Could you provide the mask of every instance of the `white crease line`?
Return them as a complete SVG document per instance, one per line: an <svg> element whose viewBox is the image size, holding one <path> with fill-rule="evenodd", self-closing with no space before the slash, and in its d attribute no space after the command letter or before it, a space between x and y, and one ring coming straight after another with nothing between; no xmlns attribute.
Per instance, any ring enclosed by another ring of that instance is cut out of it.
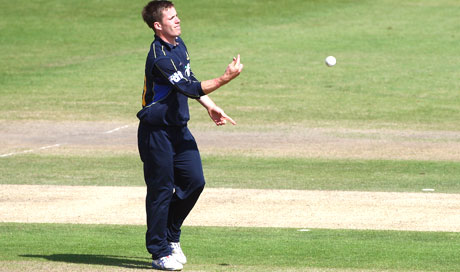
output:
<svg viewBox="0 0 460 272"><path fill-rule="evenodd" d="M50 149L48 148L58 147L62 145L63 144L56 144L54 145L44 146L37 149L32 149L19 152L14 152L6 154L4 154L0 155L0 157L6 157L18 154L22 154L29 153L39 150Z"/></svg>
<svg viewBox="0 0 460 272"><path fill-rule="evenodd" d="M0 157L7 157L19 154L24 154L33 152L37 151L61 146L63 144L54 144L56 145L44 146L37 149L32 149L19 152L14 152L5 154L1 154ZM129 125L126 125L104 132L105 134L109 134L125 128L129 127Z"/></svg>
<svg viewBox="0 0 460 272"><path fill-rule="evenodd" d="M103 133L109 134L125 128L129 127L129 125L124 125L126 126L119 127L105 132Z"/></svg>

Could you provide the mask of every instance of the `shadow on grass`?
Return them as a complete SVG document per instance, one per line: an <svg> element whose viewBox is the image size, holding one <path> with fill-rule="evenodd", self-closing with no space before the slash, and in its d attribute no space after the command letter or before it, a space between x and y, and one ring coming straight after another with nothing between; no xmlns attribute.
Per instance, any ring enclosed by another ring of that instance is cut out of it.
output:
<svg viewBox="0 0 460 272"><path fill-rule="evenodd" d="M34 258L42 258L50 261L59 262L72 263L77 264L100 265L119 267L127 268L140 269L151 269L151 263L149 258L129 257L123 256L101 255L79 254L53 254L49 255L20 255L21 257Z"/></svg>

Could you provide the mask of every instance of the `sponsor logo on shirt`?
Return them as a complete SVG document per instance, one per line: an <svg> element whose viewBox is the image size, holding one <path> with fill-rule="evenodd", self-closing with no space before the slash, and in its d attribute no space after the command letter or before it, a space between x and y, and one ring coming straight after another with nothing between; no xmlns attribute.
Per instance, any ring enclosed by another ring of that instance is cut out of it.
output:
<svg viewBox="0 0 460 272"><path fill-rule="evenodd" d="M168 78L170 82L174 84L175 83L179 82L180 80L184 78L183 73L182 75L181 71L178 71L176 72Z"/></svg>
<svg viewBox="0 0 460 272"><path fill-rule="evenodd" d="M190 77L190 73L191 69L190 67L190 63L188 63L185 67L185 73L187 77Z"/></svg>

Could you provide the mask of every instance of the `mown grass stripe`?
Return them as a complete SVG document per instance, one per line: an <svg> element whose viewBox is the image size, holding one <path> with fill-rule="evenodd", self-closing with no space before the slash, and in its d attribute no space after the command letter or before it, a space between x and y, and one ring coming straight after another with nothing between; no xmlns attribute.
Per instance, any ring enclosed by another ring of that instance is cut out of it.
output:
<svg viewBox="0 0 460 272"><path fill-rule="evenodd" d="M460 172L460 163L445 161L419 161L332 159L298 158L274 158L202 155L203 165L208 187L221 188L282 189L315 190L380 191L395 192L419 192L427 188L434 189L438 193L460 193L460 185L458 179ZM10 157L1 158L0 170L2 174L0 178L0 184L26 184L128 186L144 186L141 162L137 154L127 155L100 155L96 154L86 155L52 155L26 154Z"/></svg>
<svg viewBox="0 0 460 272"><path fill-rule="evenodd" d="M220 265L223 271L228 267L230 272L233 267L250 266L261 272L261 267L267 271L284 271L288 269L327 268L336 269L416 270L425 271L458 271L460 267L460 257L457 253L460 248L460 233L436 232L366 231L312 229L308 232L300 232L296 229L260 228L184 227L181 243L189 258L188 270L198 266L204 271L213 271ZM4 261L43 261L61 263L96 264L111 267L129 267L146 268L150 265L148 255L143 245L145 227L138 226L102 225L34 224L22 224L0 223L0 259Z"/></svg>

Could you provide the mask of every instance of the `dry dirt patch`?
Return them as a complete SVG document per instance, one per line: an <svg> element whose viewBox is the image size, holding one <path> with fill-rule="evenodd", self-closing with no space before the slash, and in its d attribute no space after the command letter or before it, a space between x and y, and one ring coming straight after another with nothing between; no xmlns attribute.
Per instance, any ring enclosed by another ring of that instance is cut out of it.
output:
<svg viewBox="0 0 460 272"><path fill-rule="evenodd" d="M185 223L190 225L286 227L313 228L395 229L403 230L460 231L459 194L391 193L269 190L206 189L196 207ZM231 153L254 156L285 156L339 158L439 160L460 161L460 132L453 131L367 130L356 130L340 128L287 128L279 127L275 130L264 128L239 130L235 128L191 128L202 152L209 154L226 154ZM144 201L145 189L141 187L103 187L0 185L0 222L48 222L71 223L135 224L145 224ZM137 121L131 123L101 122L20 122L0 121L0 156L15 156L28 152L52 154L113 153L137 153L136 138Z"/></svg>
<svg viewBox="0 0 460 272"><path fill-rule="evenodd" d="M460 194L414 193L359 192L327 191L273 190L206 188L195 208L186 221L184 225L195 226L223 226L270 227L349 229L406 230L429 231L460 231ZM0 222L110 224L145 224L145 211L144 207L145 187L60 186L36 185L0 185Z"/></svg>
<svg viewBox="0 0 460 272"><path fill-rule="evenodd" d="M225 154L232 153L255 156L282 156L340 158L387 159L433 160L443 160L460 161L460 131L425 131L374 129L364 129L289 127L239 129L239 127L213 127L192 127L191 129L199 145L201 152L205 154ZM76 154L100 152L105 153L137 153L137 123L134 119L132 123L102 122L52 122L48 121L32 122L0 122L0 154L20 154L25 151L65 154ZM53 146L44 150L39 148Z"/></svg>

